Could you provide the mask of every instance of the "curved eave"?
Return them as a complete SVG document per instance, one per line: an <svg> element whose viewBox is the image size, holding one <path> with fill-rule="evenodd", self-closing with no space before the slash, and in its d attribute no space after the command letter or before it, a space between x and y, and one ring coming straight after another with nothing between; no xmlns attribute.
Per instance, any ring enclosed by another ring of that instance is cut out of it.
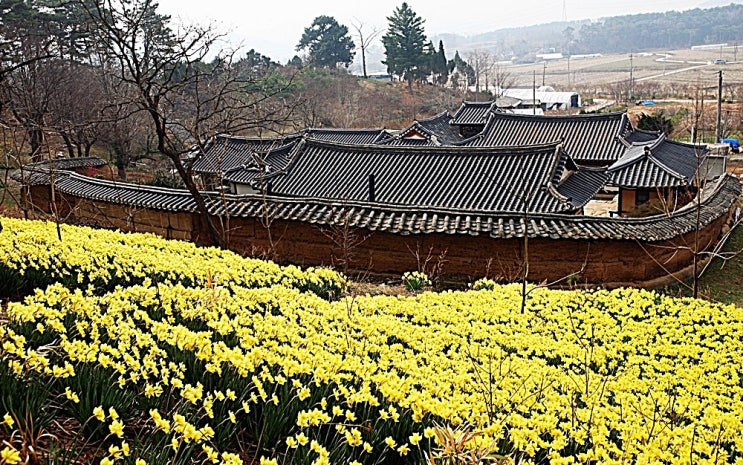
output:
<svg viewBox="0 0 743 465"><path fill-rule="evenodd" d="M561 214L484 211L464 211L445 209L421 209L410 207L381 205L367 202L346 202L307 198L295 199L270 196L267 200L258 195L236 196L202 193L210 214L237 217L262 217L266 214L277 220L297 221L321 226L342 225L357 228L403 235L443 233L506 239L524 237L582 240L635 240L653 242L669 240L707 225L728 214L741 192L740 180L731 176L724 176L713 182L709 183L699 207L692 203L668 215L659 215L643 218L611 218ZM186 190L155 188L90 178L73 173L54 173L56 190L65 194L90 200L178 213L196 213L195 201Z"/></svg>

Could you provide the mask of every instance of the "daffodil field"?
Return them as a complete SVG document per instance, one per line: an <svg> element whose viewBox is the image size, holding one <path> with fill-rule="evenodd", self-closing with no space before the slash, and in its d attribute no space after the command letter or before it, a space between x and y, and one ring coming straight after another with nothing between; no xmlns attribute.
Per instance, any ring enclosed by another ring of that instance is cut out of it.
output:
<svg viewBox="0 0 743 465"><path fill-rule="evenodd" d="M124 234L115 231L60 225L63 241L59 241L55 223L6 219L2 220L6 230L0 237L0 295L12 295L16 290L26 291L45 286L54 282L61 282L67 287L78 287L84 289L91 285L98 291L109 291L117 287L142 283L145 277L156 283L179 283L188 286L218 285L228 287L266 287L277 284L317 293L323 296L339 292L344 284L341 276L331 270L320 268L303 270L294 266L281 267L271 262L241 257L233 252L211 248L201 248L187 242L166 240L151 234Z"/></svg>
<svg viewBox="0 0 743 465"><path fill-rule="evenodd" d="M146 235L127 234L64 226L60 243L54 224L4 219L0 242L0 276L15 287L6 286L5 296L27 295L8 302L0 334L0 464L32 463L171 464L201 463L360 464L484 463L697 464L743 463L743 314L740 308L689 299L676 299L641 290L558 291L533 288L521 313L521 287L476 283L470 291L424 292L405 297L343 295L344 279L330 270L286 267Z"/></svg>

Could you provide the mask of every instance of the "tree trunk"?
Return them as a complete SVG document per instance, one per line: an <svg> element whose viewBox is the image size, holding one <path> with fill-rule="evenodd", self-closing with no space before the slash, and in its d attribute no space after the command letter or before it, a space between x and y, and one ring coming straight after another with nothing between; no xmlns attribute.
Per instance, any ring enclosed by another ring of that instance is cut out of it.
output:
<svg viewBox="0 0 743 465"><path fill-rule="evenodd" d="M29 129L29 142L31 149L31 157L33 162L38 162L42 161L43 155L41 152L41 148L43 143L43 133L40 128L36 127Z"/></svg>
<svg viewBox="0 0 743 465"><path fill-rule="evenodd" d="M212 245L222 248L228 247L222 233L218 230L209 212L205 202L192 177L180 161L180 156L177 154L167 153L161 143L160 151L170 158L174 164L178 173L195 202L200 216L203 222L206 226L211 240Z"/></svg>
<svg viewBox="0 0 743 465"><path fill-rule="evenodd" d="M119 143L113 143L112 148L114 153L115 163L117 170L117 175L120 180L125 181L127 180L127 160L126 155L124 151Z"/></svg>
<svg viewBox="0 0 743 465"><path fill-rule="evenodd" d="M58 131L64 142L69 156L70 158L74 158L75 156L75 151L74 146L69 136L62 130L61 130L59 131Z"/></svg>
<svg viewBox="0 0 743 465"><path fill-rule="evenodd" d="M368 78L367 73L366 61L365 52L365 47L363 46L361 47L362 61L362 66L363 76L364 78Z"/></svg>

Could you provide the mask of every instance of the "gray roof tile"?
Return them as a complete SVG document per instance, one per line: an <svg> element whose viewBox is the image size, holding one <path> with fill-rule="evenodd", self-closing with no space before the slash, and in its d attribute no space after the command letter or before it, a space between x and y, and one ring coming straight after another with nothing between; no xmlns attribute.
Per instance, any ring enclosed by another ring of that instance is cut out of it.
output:
<svg viewBox="0 0 743 465"><path fill-rule="evenodd" d="M250 184L255 181L259 180L261 171L266 178L273 173L285 169L291 159L291 153L296 144L293 142L272 150L266 153L255 153L251 159L242 165L233 168L225 172L223 178L226 181L241 184Z"/></svg>
<svg viewBox="0 0 743 465"><path fill-rule="evenodd" d="M664 136L660 136L654 141L646 145L640 144L632 145L621 158L608 168L611 183L620 187L633 188L654 188L686 186L692 184L695 176L703 165L708 152L707 147L682 143L668 140Z"/></svg>
<svg viewBox="0 0 743 465"><path fill-rule="evenodd" d="M256 152L263 153L296 141L301 137L295 134L284 137L249 137L231 136L222 134L215 137L207 143L202 154L195 159L192 166L194 172L208 174L224 173L248 163L252 162Z"/></svg>
<svg viewBox="0 0 743 465"><path fill-rule="evenodd" d="M569 165L574 166L558 144L509 148L436 147L358 146L324 143L308 139L297 146L296 152L285 173L279 173L272 177L272 194L289 197L306 198L324 198L330 201L363 201L370 198L370 175L374 176L375 202L388 205L492 211L523 211L523 196L529 197L529 210L557 212L574 210L576 206L559 193L558 184Z"/></svg>
<svg viewBox="0 0 743 465"><path fill-rule="evenodd" d="M453 125L485 125L494 102L493 101L483 102L478 102L464 101L460 107L455 113L450 123Z"/></svg>
<svg viewBox="0 0 743 465"><path fill-rule="evenodd" d="M577 163L609 164L619 159L628 145L621 142L621 138L633 133L633 129L625 112L616 113L564 116L533 116L496 112L490 114L490 118L482 133L463 143L470 146L513 146L544 143L563 139L566 150Z"/></svg>
<svg viewBox="0 0 743 465"><path fill-rule="evenodd" d="M368 145L377 143L391 135L384 128L356 129L317 128L310 128L301 132L314 139L324 141L348 144Z"/></svg>
<svg viewBox="0 0 743 465"><path fill-rule="evenodd" d="M33 163L28 164L12 172L10 176L13 180L29 185L42 185L48 182L48 170L60 170L65 171L91 167L92 168L97 167L106 166L107 162L97 157L76 157L74 158L60 158Z"/></svg>
<svg viewBox="0 0 743 465"><path fill-rule="evenodd" d="M380 141L380 144L389 145L411 145L418 146L423 145L430 146L453 145L462 142L464 139L459 132L458 128L449 124L452 118L450 114L446 111L427 119L416 120L408 127L397 134ZM424 137L411 137L411 135Z"/></svg>

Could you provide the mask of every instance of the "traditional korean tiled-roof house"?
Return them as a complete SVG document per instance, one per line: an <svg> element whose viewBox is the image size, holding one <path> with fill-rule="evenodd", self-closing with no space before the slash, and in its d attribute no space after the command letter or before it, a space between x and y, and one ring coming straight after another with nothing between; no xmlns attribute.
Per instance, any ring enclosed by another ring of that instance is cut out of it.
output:
<svg viewBox="0 0 743 465"><path fill-rule="evenodd" d="M464 142L467 146L513 146L542 143L555 140L562 140L566 150L577 163L584 166L608 166L621 158L631 142L647 142L657 139L659 134L637 130L632 125L626 113L622 112L615 113L565 116L538 116L520 115L497 112L491 112L483 130L477 135Z"/></svg>
<svg viewBox="0 0 743 465"><path fill-rule="evenodd" d="M525 184L535 199L526 213L522 195L510 196L481 177L486 189L469 188L450 201L450 184L436 182L447 170L468 165L467 155L443 152L438 154L437 169L426 170L431 182L394 186L374 183L374 199L369 199L369 179L363 169L354 170L359 189L343 189L334 175L310 176L306 181L291 173L291 162L286 173L275 177L276 192L266 196L202 193L210 215L229 220L228 234L230 247L243 252L257 253L272 245L272 255L297 264L333 264L340 256L348 260L349 267L380 273L400 273L416 268L429 257L438 257L443 275L475 278L486 274L506 280L517 278L519 266L525 262L523 236L529 236L530 277L534 280L552 280L579 271L581 282L609 285L646 282L684 270L690 262L689 249L680 245L698 242L702 251L714 246L728 221L741 189L738 180L726 175L709 182L698 203L690 203L671 213L642 218L615 218L578 215L580 203L591 196L579 176L597 173L570 172L568 160L557 145L476 154L471 162L480 163L508 158L534 160L539 167L528 173L536 179ZM63 215L73 214L78 221L99 226L154 232L170 238L185 239L208 245L208 235L202 224L193 199L185 190L158 188L95 179L72 172L47 172L47 183L27 187L38 208L47 209L50 202L50 181L53 176L58 212ZM345 147L308 140L295 165L319 159L323 151L346 158L342 166L358 166L362 154ZM514 178L492 164L487 172L499 179ZM452 178L456 183L467 183L468 178L460 173ZM384 153L363 151L382 162ZM325 173L340 169L337 165L330 165ZM316 187L324 195L310 196ZM344 255L350 243L354 253ZM557 161L556 170L546 169Z"/></svg>
<svg viewBox="0 0 743 465"><path fill-rule="evenodd" d="M727 223L741 189L738 180L718 173L704 177L704 189L695 191L697 202L677 202L674 210L640 219L584 215L584 207L606 186L632 193L650 186L660 187L665 199L681 199L681 189L694 188L693 173L700 164L718 167L697 147L668 141L664 137L634 129L625 114L542 117L503 114L478 103L452 116L445 112L415 123L392 138L383 130L308 130L282 138L262 139L220 136L194 164L200 173L218 173L231 189L202 194L210 214L221 219L231 247L251 254L272 247L272 254L294 263L334 264L340 255L349 266L380 273L399 273L420 267L425 254L441 259L444 275L477 277L490 273L505 279L525 261L524 237L529 237L530 275L533 280L550 280L581 270L581 281L608 284L649 281L686 268L691 252L673 245L694 235L703 249L712 247ZM98 180L70 172L42 170L38 184L27 188L42 209L52 200L49 194L52 178L59 211L74 212L79 220L99 225L149 231L206 244L209 238L188 192ZM482 124L482 132L467 138L460 129ZM353 258L348 253L348 237L355 237ZM629 200L618 209L626 212Z"/></svg>
<svg viewBox="0 0 743 465"><path fill-rule="evenodd" d="M623 156L607 169L608 183L619 188L618 203L618 214L623 215L648 202L658 202L657 206L661 211L674 210L679 206L689 202L708 181L724 175L725 171L725 157L711 157L707 147L671 141L662 135L654 141L647 143L634 143L626 151ZM716 158L717 162L710 162L711 158Z"/></svg>
<svg viewBox="0 0 743 465"><path fill-rule="evenodd" d="M457 127L451 124L452 116L446 111L426 119L415 120L411 125L395 134L377 143L387 145L428 146L437 146L454 145L461 142L465 139L462 135Z"/></svg>
<svg viewBox="0 0 743 465"><path fill-rule="evenodd" d="M535 146L513 147L483 147L479 148L448 146L437 147L368 145L360 146L337 144L306 139L295 146L286 169L269 172L264 180L271 183L271 194L281 197L323 199L332 202L370 202L402 208L409 206L468 211L531 212L575 214L606 181L605 176L583 174L558 143Z"/></svg>
<svg viewBox="0 0 743 465"><path fill-rule="evenodd" d="M279 137L245 137L220 134L211 139L204 148L203 153L198 153L192 161L192 172L199 177L200 183L204 190L217 190L227 181L235 181L235 172L244 167L254 167L259 164L268 163L268 169L279 169L283 168L281 153L287 153L291 146L304 136L319 140L351 144L373 144L391 136L384 128L362 129L309 128L302 131ZM273 154L270 161L265 159L268 152Z"/></svg>

